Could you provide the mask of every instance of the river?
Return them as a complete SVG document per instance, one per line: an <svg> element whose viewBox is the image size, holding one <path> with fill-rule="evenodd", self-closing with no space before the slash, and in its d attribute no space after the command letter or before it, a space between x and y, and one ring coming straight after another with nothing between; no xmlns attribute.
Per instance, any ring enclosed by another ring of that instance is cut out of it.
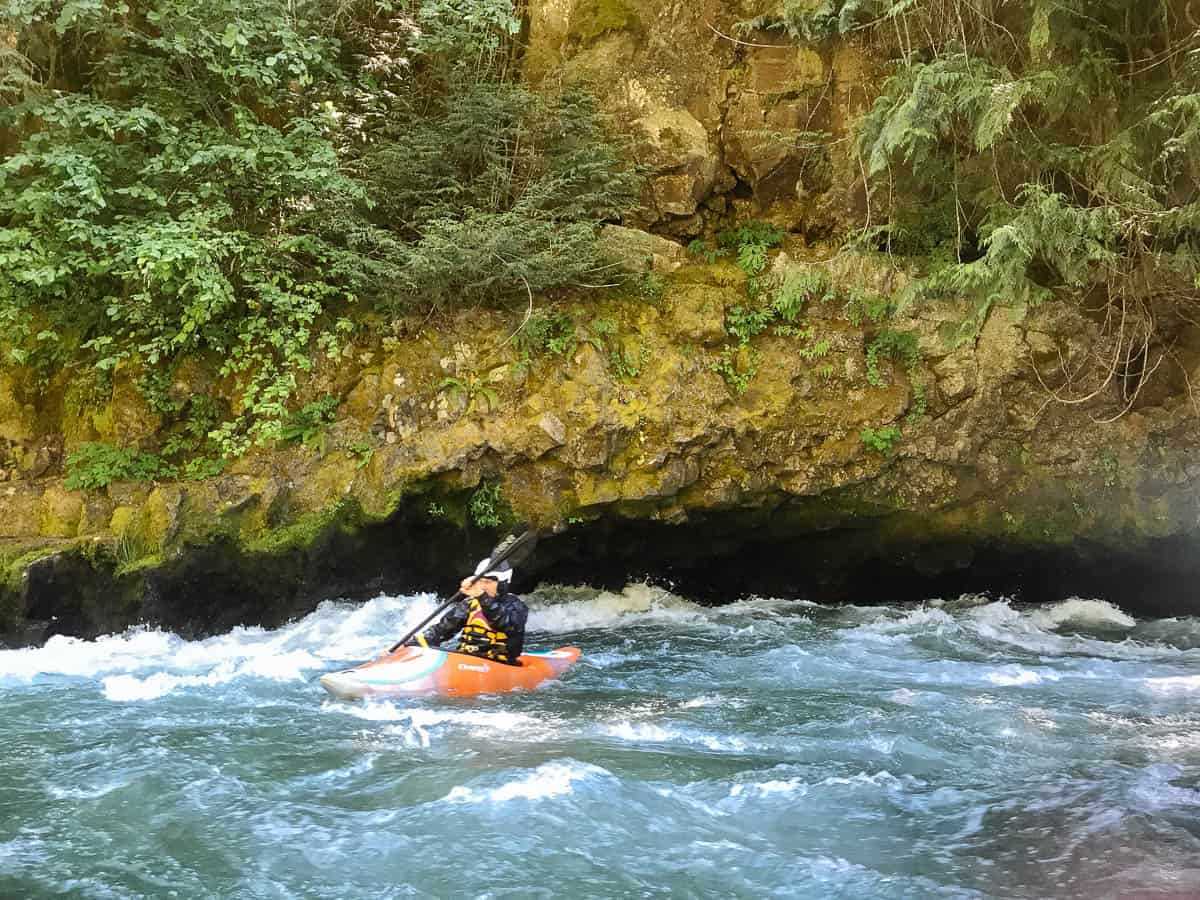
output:
<svg viewBox="0 0 1200 900"><path fill-rule="evenodd" d="M244 628L196 642L149 629L84 641L56 636L43 648L0 651L0 898L161 898L602 897L1079 898L1200 897L1200 619L1134 620L1106 602L1074 599L1035 608L975 596L918 605L825 607L768 598L703 608L655 587L631 585L620 594L546 587L530 598L529 647L580 646L584 657L563 679L534 692L477 698L348 703L328 698L314 679L322 672L371 657L436 604L434 596L380 597L363 604L332 602L279 630Z"/></svg>

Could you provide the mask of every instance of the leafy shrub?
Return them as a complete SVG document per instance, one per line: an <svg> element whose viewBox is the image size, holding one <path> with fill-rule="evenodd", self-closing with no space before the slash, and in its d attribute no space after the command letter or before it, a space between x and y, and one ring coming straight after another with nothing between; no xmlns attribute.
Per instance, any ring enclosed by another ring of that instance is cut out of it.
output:
<svg viewBox="0 0 1200 900"><path fill-rule="evenodd" d="M726 311L726 331L744 345L754 337L766 330L775 317L775 312L772 308L750 309L735 305Z"/></svg>
<svg viewBox="0 0 1200 900"><path fill-rule="evenodd" d="M445 94L411 108L399 103L389 111L396 132L387 143L362 155L378 222L404 222L397 278L407 304L420 297L441 300L500 299L511 294L543 291L569 282L596 282L601 266L594 224L600 220L620 217L635 202L642 174L628 159L630 153L611 137L613 129L591 96L576 86L557 93L533 92L519 85L453 79Z"/></svg>
<svg viewBox="0 0 1200 900"><path fill-rule="evenodd" d="M752 277L760 274L766 266L768 251L782 242L785 233L774 226L762 222L750 221L736 228L724 230L718 234L718 246L724 250L735 254L738 266Z"/></svg>
<svg viewBox="0 0 1200 900"><path fill-rule="evenodd" d="M901 429L893 424L876 429L869 427L864 427L861 432L861 437L863 444L873 451L883 454L889 453L902 437Z"/></svg>
<svg viewBox="0 0 1200 900"><path fill-rule="evenodd" d="M796 320L802 312L805 303L815 300L825 301L833 298L834 291L826 273L822 269L803 267L791 267L780 277L771 305L777 319L790 323Z"/></svg>
<svg viewBox="0 0 1200 900"><path fill-rule="evenodd" d="M712 371L721 376L729 389L736 397L745 393L757 372L760 355L755 349L735 346L726 346L711 365ZM739 359L744 359L746 364L739 368Z"/></svg>
<svg viewBox="0 0 1200 900"><path fill-rule="evenodd" d="M328 395L301 407L299 411L292 413L284 423L280 431L280 439L286 443L300 443L307 446L312 445L319 440L328 426L332 423L339 402L337 397Z"/></svg>
<svg viewBox="0 0 1200 900"><path fill-rule="evenodd" d="M361 300L383 307L470 302L598 279L595 222L620 216L639 194L642 174L591 97L579 87L535 94L511 82L520 18L510 0L424 0L419 4L308 0L145 0L133 14L123 3L36 1L8 5L0 15L0 31L14 38L0 50L0 128L13 150L0 164L0 318L13 360L56 372L71 355L106 372L133 354L163 370L187 354L209 353L222 361L219 374L237 387L236 413L213 427L216 452L233 457L254 443L295 439L294 394L318 351L334 357L353 328L343 312ZM152 404L166 396L149 377L146 382Z"/></svg>
<svg viewBox="0 0 1200 900"><path fill-rule="evenodd" d="M470 520L477 526L483 528L498 528L510 517L508 508L502 493L502 485L498 482L481 484L471 496L467 507Z"/></svg>
<svg viewBox="0 0 1200 900"><path fill-rule="evenodd" d="M881 362L888 359L901 361L910 372L920 365L921 357L915 333L886 329L879 332L868 345L866 353L867 382L877 387L882 386L884 382L881 367Z"/></svg>
<svg viewBox="0 0 1200 900"><path fill-rule="evenodd" d="M639 341L633 346L623 341L617 341L611 348L609 354L609 367L619 380L628 381L640 376L650 356L650 348Z"/></svg>
<svg viewBox="0 0 1200 900"><path fill-rule="evenodd" d="M636 288L637 295L643 299L653 304L661 303L666 294L667 284L666 279L660 274L650 271L637 281Z"/></svg>
<svg viewBox="0 0 1200 900"><path fill-rule="evenodd" d="M543 355L558 356L569 356L577 345L574 322L568 314L541 312L530 316L516 336L516 345L524 354L534 357Z"/></svg>
<svg viewBox="0 0 1200 900"><path fill-rule="evenodd" d="M200 457L188 461L182 468L183 477L189 480L198 481L216 477L224 471L228 463L224 458Z"/></svg>
<svg viewBox="0 0 1200 900"><path fill-rule="evenodd" d="M689 243L687 250L690 255L697 256L703 259L707 264L711 265L724 256L728 255L728 251L712 244L707 240L698 238Z"/></svg>
<svg viewBox="0 0 1200 900"><path fill-rule="evenodd" d="M495 390L475 376L461 377L451 377L444 378L439 386L439 390L448 392L452 396L466 397L468 404L466 410L466 414L470 415L483 403L489 412L495 409L498 403L498 395Z"/></svg>
<svg viewBox="0 0 1200 900"><path fill-rule="evenodd" d="M65 485L70 490L105 488L114 481L151 481L176 477L176 468L155 454L141 452L135 449L123 449L104 442L82 443L64 462L67 473Z"/></svg>
<svg viewBox="0 0 1200 900"><path fill-rule="evenodd" d="M891 63L891 74L873 105L856 121L852 148L867 184L870 212L862 239L888 252L921 254L920 275L909 283L900 302L938 296L960 300L960 340L974 336L994 304L1034 304L1055 296L1077 299L1088 310L1107 303L1093 364L1071 374L1072 387L1087 397L1111 382L1134 382L1134 399L1148 365L1140 348L1170 346L1179 321L1194 319L1200 299L1200 54L1196 53L1196 22L1176 0L1132 4L1118 0L1047 2L1039 0L979 4L966 0L922 4L904 0L784 0L774 14L744 23L746 27L775 27L802 43L850 33ZM1054 395L1065 402L1077 397L1069 390Z"/></svg>

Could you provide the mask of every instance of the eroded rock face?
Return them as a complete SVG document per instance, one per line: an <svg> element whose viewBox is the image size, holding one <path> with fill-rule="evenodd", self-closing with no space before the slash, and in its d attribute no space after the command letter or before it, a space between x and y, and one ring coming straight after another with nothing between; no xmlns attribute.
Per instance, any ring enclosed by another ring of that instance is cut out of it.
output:
<svg viewBox="0 0 1200 900"><path fill-rule="evenodd" d="M1061 575L1038 583L1080 586L1133 606L1169 595L1175 612L1200 612L1193 585L1200 574L1200 426L1188 387L1200 383L1200 328L1184 329L1175 347L1176 375L1163 368L1132 412L1109 422L1123 388L1115 381L1085 403L1057 403L1050 390L1087 363L1101 340L1097 324L1068 303L993 307L976 332L962 332L963 302L929 302L878 321L841 305L852 290L888 298L902 290L907 275L888 261L849 253L821 257L807 245L862 224L860 173L846 155L849 122L871 101L877 74L852 41L821 49L784 46L776 34L735 34L734 23L762 12L755 4L642 0L540 0L530 4L525 74L532 83L584 80L640 139L639 157L656 168L641 220L604 227L601 240L618 266L655 290L536 300L537 309L569 315L574 335L555 349L517 350L524 310L470 310L436 322L394 323L388 338L315 370L305 391L343 398L324 448L284 447L253 453L216 479L178 484L115 484L100 492L69 492L59 477L61 454L85 440L152 441L157 423L135 389L133 368L117 372L108 395L63 422L48 422L6 373L0 371L0 641L39 640L56 631L87 636L143 620L197 635L243 622L279 623L330 596L433 587L484 552L493 536L468 523L470 497L496 485L513 518L533 522L548 536L528 571L570 581L658 572L691 591L725 598L752 591L859 600L882 579L920 591L1019 586L1031 567ZM838 301L810 301L792 332L769 329L742 347L732 335L732 315L751 306L745 273L728 261L701 266L682 249L690 237L747 219L767 219L791 233L773 265L820 268L842 293ZM174 402L221 392L212 366L193 360L177 370L167 392ZM912 364L871 350L884 330L911 335L920 360Z"/></svg>
<svg viewBox="0 0 1200 900"><path fill-rule="evenodd" d="M347 594L437 579L437 569L388 555L396 541L442 565L462 565L490 536L466 526L468 500L481 485L498 486L512 516L564 537L535 566L586 580L612 547L612 571L661 572L696 590L791 589L814 598L844 598L871 569L883 568L914 590L967 582L969 573L987 571L1004 584L1003 565L1041 565L1091 578L1096 566L1116 566L1112 581L1128 592L1109 599L1137 606L1137 583L1156 584L1148 576L1119 580L1151 560L1170 576L1176 613L1200 608L1184 587L1200 572L1200 560L1177 549L1194 545L1200 529L1200 423L1185 392L1163 389L1162 399L1102 425L1120 399L1116 383L1087 404L1055 403L1042 382L1055 383L1056 367L1086 358L1099 327L1068 304L993 308L977 333L964 341L952 300L877 322L850 314L840 301L812 302L804 315L805 334L763 332L739 352L727 329L731 310L746 303L744 279L727 262L685 266L667 277L661 298L610 298L600 312L587 301L561 309L576 322L577 342L568 354L521 358L510 339L524 313L470 312L372 353L371 363L351 378L326 450L283 448L246 457L218 479L180 484L113 485L99 494L67 491L58 478L0 484L0 527L10 550L0 604L8 637L43 633L21 623L45 617L47 628L86 633L141 619L202 631L241 620L275 622L306 611L328 590ZM902 285L904 274L871 257L809 258L793 247L776 263L824 269L836 285L886 293ZM883 329L910 333L920 360L872 356L871 347ZM87 585L67 593L62 611L47 590L86 568L98 604L92 614ZM703 560L719 550L731 570L754 559L737 583L704 576ZM465 384L487 384L491 397L449 400L444 385L450 374ZM338 450L340 436L372 434L369 457ZM724 358L747 383L740 394L715 370ZM204 585L219 599L185 610L174 596L198 598ZM49 554L61 561L29 579L30 561ZM863 431L887 428L899 435L874 448Z"/></svg>
<svg viewBox="0 0 1200 900"><path fill-rule="evenodd" d="M864 54L850 42L823 53L789 44L773 32L735 36L736 25L762 12L734 3L658 3L653 0L550 0L531 4L525 73L530 82L563 79L587 82L623 125L630 125L642 140L639 158L656 169L641 224L678 236L696 235L725 221L729 213L760 218L801 233L820 235L843 229L862 215L856 172L846 153L849 123L873 98L875 77Z"/></svg>

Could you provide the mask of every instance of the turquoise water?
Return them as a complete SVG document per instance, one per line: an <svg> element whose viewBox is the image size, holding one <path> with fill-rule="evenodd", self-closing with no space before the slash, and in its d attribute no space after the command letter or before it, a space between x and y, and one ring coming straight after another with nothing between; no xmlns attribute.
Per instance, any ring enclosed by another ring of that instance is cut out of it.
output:
<svg viewBox="0 0 1200 900"><path fill-rule="evenodd" d="M763 599L707 610L657 589L634 585L619 594L552 588L531 599L530 646L578 645L586 654L562 681L530 693L470 699L346 703L329 700L314 680L321 672L372 656L434 606L434 597L380 597L363 605L333 602L277 632L248 628L193 643L162 632L138 631L88 642L56 637L45 648L0 652L0 897L160 898L601 897L1195 897L1200 886L1200 620L1134 621L1107 604L1079 599L1033 609L973 598L916 607L822 607Z"/></svg>

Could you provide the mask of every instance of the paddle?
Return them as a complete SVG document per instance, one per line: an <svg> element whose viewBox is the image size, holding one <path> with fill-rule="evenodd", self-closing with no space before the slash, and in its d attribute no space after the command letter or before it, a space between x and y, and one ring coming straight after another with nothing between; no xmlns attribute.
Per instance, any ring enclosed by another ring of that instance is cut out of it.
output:
<svg viewBox="0 0 1200 900"><path fill-rule="evenodd" d="M507 537L495 547L481 572L494 567L504 560L514 566L530 554L537 542L537 532L531 529L520 529ZM389 648L388 653L393 652L404 645L436 618L442 615L453 605L461 600L465 595L460 590L402 638ZM479 579L480 575L476 575L472 580L472 584Z"/></svg>

